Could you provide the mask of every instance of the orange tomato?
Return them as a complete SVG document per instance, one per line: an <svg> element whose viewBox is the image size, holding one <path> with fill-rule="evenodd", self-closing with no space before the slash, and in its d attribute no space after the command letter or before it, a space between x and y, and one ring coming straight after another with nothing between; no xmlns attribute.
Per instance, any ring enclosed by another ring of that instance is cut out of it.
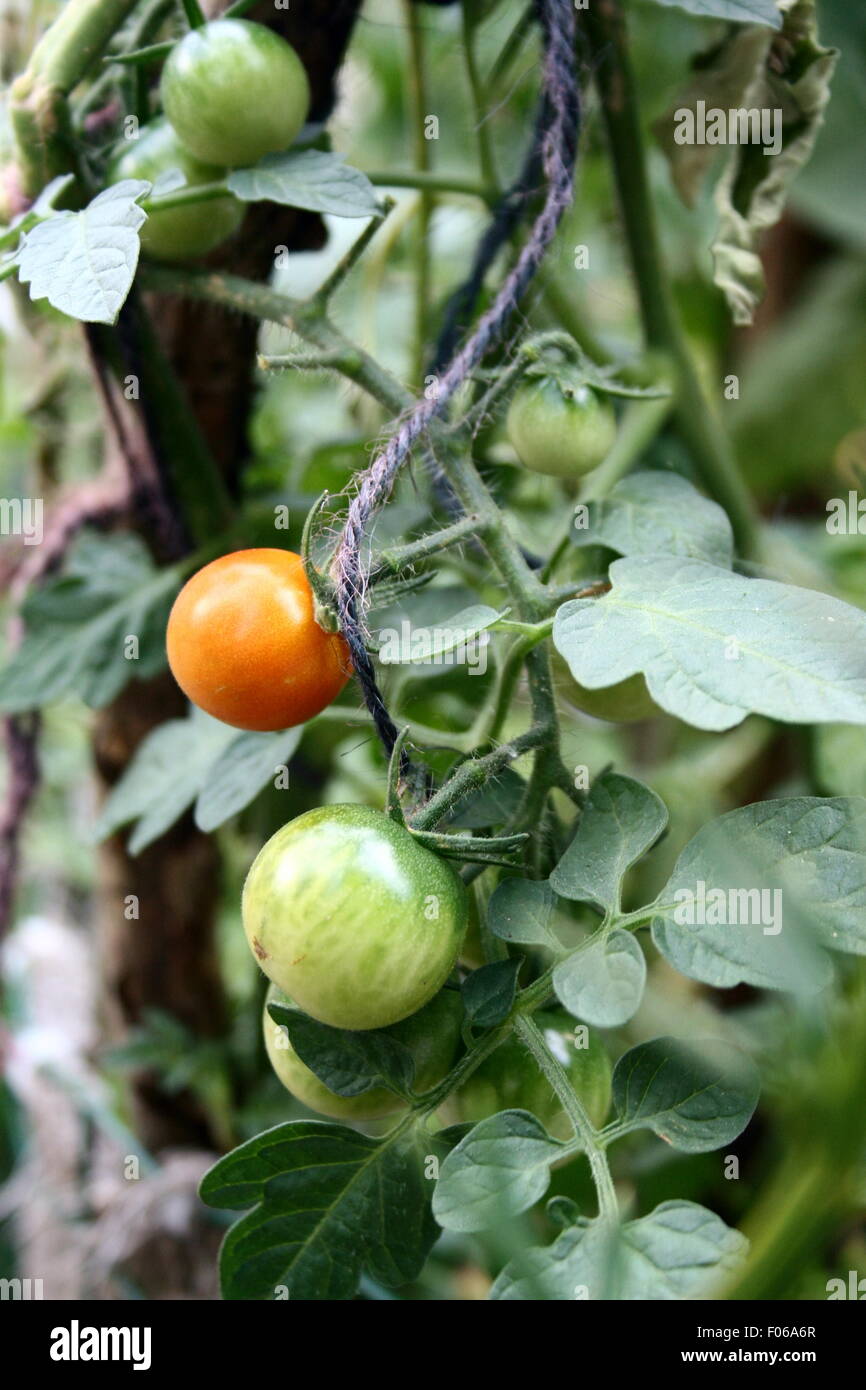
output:
<svg viewBox="0 0 866 1390"><path fill-rule="evenodd" d="M313 595L299 556L289 551L265 548L233 552L208 564L188 580L173 605L167 628L167 658L176 681L194 704L221 721L244 730L273 731L303 723L325 708L346 684L351 668L347 645L340 634L326 632L315 620Z"/></svg>

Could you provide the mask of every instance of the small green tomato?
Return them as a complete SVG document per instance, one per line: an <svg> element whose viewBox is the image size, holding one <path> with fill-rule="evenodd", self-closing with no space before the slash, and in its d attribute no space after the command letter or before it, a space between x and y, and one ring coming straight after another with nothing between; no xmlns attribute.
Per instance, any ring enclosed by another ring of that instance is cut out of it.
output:
<svg viewBox="0 0 866 1390"><path fill-rule="evenodd" d="M243 893L242 918L249 945L262 970L309 1015L334 1027L361 1030L384 1028L416 1012L440 990L454 966L466 927L467 897L465 886L450 865L419 843L410 832L381 811L357 805L328 805L304 814L281 828L263 847L249 871Z"/></svg>
<svg viewBox="0 0 866 1390"><path fill-rule="evenodd" d="M165 64L160 85L163 109L182 143L199 159L235 167L254 166L264 155L290 147L306 121L310 103L310 90L306 72L294 48L266 26L240 19L220 19L188 32L173 48Z"/></svg>
<svg viewBox="0 0 866 1390"><path fill-rule="evenodd" d="M244 205L232 196L228 195L149 212L140 234L142 249L148 256L165 261L183 261L204 255L227 239L239 226L245 214ZM180 169L190 186L212 183L223 178L224 169L203 163L191 155L179 142L171 127L162 119L143 128L139 136L112 164L109 173L109 182L115 183L125 179L143 179L155 183L161 174Z"/></svg>
<svg viewBox="0 0 866 1390"><path fill-rule="evenodd" d="M507 432L511 443L525 467L537 473L563 478L578 478L592 471L602 463L613 446L617 431L616 417L610 402L584 383L565 384L555 376L540 378L528 378L519 386L512 399L506 421Z"/></svg>

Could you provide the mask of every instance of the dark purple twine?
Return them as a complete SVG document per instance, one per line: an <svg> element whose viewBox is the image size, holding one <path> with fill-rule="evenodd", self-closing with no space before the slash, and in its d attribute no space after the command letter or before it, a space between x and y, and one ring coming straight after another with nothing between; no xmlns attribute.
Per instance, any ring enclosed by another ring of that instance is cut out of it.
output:
<svg viewBox="0 0 866 1390"><path fill-rule="evenodd" d="M455 353L440 378L436 395L416 401L384 449L361 475L356 495L351 502L335 559L338 613L363 695L387 754L391 755L398 733L376 680L375 667L365 645L364 611L367 582L361 551L369 525L392 491L397 475L418 440L498 340L534 276L572 199L580 115L580 98L576 67L574 11L571 0L536 0L543 38L543 59L541 112L523 174L532 173L533 156L539 158L546 185L544 201L527 241L491 308L484 313L470 339ZM519 199L518 212L525 202Z"/></svg>

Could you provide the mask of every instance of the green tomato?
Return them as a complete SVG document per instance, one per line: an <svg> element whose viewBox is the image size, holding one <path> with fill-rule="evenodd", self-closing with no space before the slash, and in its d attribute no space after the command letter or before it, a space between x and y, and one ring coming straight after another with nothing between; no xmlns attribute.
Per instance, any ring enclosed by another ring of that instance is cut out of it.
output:
<svg viewBox="0 0 866 1390"><path fill-rule="evenodd" d="M578 708L596 718L614 722L635 722L656 716L663 712L651 697L642 674L637 674L613 685L597 689L589 689L574 681L570 681L567 688L568 697Z"/></svg>
<svg viewBox="0 0 866 1390"><path fill-rule="evenodd" d="M516 391L507 414L506 427L510 441L523 464L533 472L563 478L578 478L597 468L611 450L617 431L616 417L610 403L585 384L567 385L552 377L527 379Z"/></svg>
<svg viewBox="0 0 866 1390"><path fill-rule="evenodd" d="M406 1102L385 1087L374 1088L354 1097L340 1096L329 1089L299 1057L292 1047L285 1029L274 1022L267 1010L267 1004L275 1002L293 1006L293 1002L272 983L267 992L263 1023L266 1050L275 1072L285 1087L308 1108L331 1118L365 1120L378 1119L406 1108ZM447 1074L454 1062L460 1045L463 1008L459 991L452 989L443 989L419 1011L386 1030L388 1035L409 1048L415 1060L414 1091L420 1093L433 1087Z"/></svg>
<svg viewBox="0 0 866 1390"><path fill-rule="evenodd" d="M295 50L281 37L261 24L235 19L221 19L190 31L172 50L164 66L160 87L163 109L182 143L198 158L235 167L255 165L267 153L281 151L290 146L305 123L310 105L310 91L306 72Z"/></svg>
<svg viewBox="0 0 866 1390"><path fill-rule="evenodd" d="M467 890L449 864L418 843L411 833L382 812L358 805L329 805L309 812L284 825L264 846L251 867L243 892L242 915L248 943L263 971L310 1016L335 1027L358 1030L388 1027L418 1010L441 989L454 965L467 924Z"/></svg>
<svg viewBox="0 0 866 1390"><path fill-rule="evenodd" d="M458 1120L474 1124L504 1109L524 1109L535 1115L555 1138L567 1138L571 1132L571 1126L555 1094L530 1053L516 1037L511 1036L495 1050L467 1080L456 1096L456 1112ZM588 1030L587 1047L576 1047L574 1039L574 1022L567 1014L537 1014L536 1019L552 1052L564 1066L572 1085L594 1124L600 1126L608 1113L611 1093L611 1063L603 1043L595 1030Z"/></svg>
<svg viewBox="0 0 866 1390"><path fill-rule="evenodd" d="M228 238L240 225L245 213L244 205L227 193L221 197L150 212L140 232L142 249L153 258L170 261L182 261L203 255ZM181 170L190 186L214 182L222 178L225 170L196 160L180 143L168 122L159 120L144 128L138 138L111 166L109 179L112 183L127 179L144 179L154 183L159 176L171 170Z"/></svg>

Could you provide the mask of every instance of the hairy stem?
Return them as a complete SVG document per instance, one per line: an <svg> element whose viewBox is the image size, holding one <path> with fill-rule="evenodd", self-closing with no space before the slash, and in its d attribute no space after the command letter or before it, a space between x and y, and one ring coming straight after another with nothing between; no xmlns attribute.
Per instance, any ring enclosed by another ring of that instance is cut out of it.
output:
<svg viewBox="0 0 866 1390"><path fill-rule="evenodd" d="M749 493L739 473L729 443L707 400L674 306L663 264L656 216L649 189L639 105L627 43L626 25L621 0L597 0L583 16L591 48L627 240L639 297L644 330L648 344L669 352L678 376L678 389L674 418L707 490L728 512L741 553L754 556L759 548L759 522Z"/></svg>
<svg viewBox="0 0 866 1390"><path fill-rule="evenodd" d="M598 1135L582 1103L573 1088L564 1069L548 1048L536 1023L523 1012L516 1017L514 1024L515 1032L530 1052L565 1110L586 1153L595 1185L599 1206L599 1216L611 1222L619 1222L619 1207L604 1147L599 1142Z"/></svg>

